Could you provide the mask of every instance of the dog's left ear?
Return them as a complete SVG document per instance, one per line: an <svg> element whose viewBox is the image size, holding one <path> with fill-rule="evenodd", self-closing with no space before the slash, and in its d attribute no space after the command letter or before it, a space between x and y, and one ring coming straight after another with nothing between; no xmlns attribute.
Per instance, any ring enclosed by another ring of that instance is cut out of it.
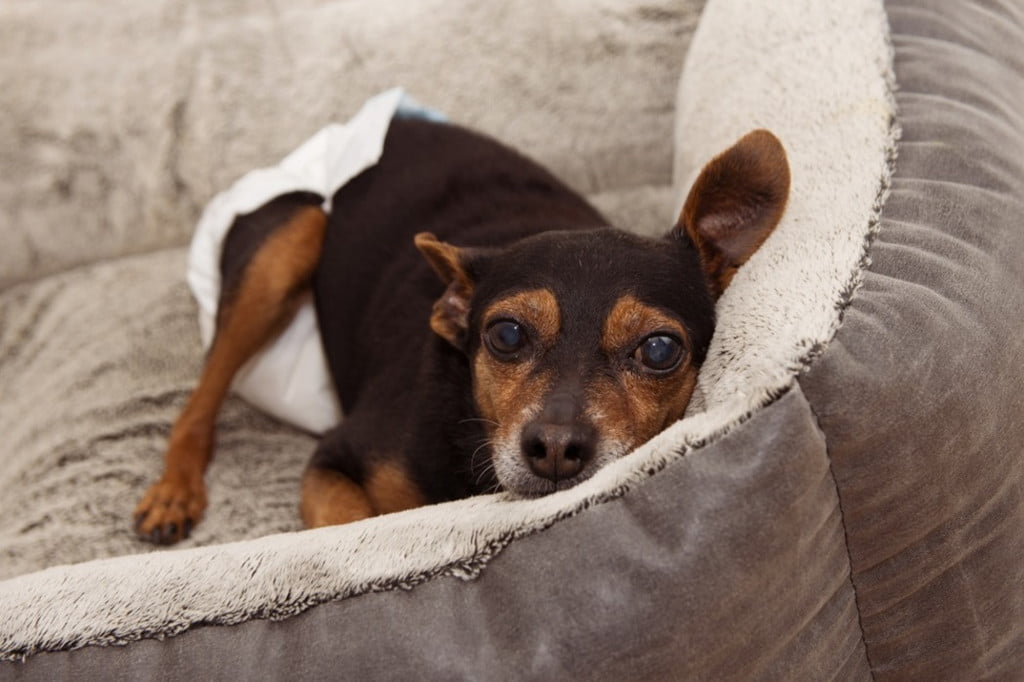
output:
<svg viewBox="0 0 1024 682"><path fill-rule="evenodd" d="M470 303L475 283L471 275L470 262L471 249L460 248L438 240L434 233L422 232L414 235L414 244L446 285L446 290L434 305L430 322L432 330L460 350L466 349Z"/></svg>
<svg viewBox="0 0 1024 682"><path fill-rule="evenodd" d="M707 164L689 192L674 233L687 235L697 248L703 268L716 299L727 288L735 272L764 242L781 219L788 197L790 185L790 171L785 151L779 140L767 130L754 130Z"/></svg>

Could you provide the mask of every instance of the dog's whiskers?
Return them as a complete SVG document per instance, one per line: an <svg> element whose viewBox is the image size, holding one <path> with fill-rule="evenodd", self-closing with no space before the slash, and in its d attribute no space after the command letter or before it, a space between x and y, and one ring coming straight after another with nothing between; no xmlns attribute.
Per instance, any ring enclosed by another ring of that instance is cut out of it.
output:
<svg viewBox="0 0 1024 682"><path fill-rule="evenodd" d="M486 476L495 474L493 464L487 463L480 471L475 482L475 486L480 486ZM497 482L489 486L485 492L493 492L497 490Z"/></svg>
<svg viewBox="0 0 1024 682"><path fill-rule="evenodd" d="M484 439L481 443L473 452L470 457L471 464L474 463L476 456L483 448L494 445L493 439Z"/></svg>
<svg viewBox="0 0 1024 682"><path fill-rule="evenodd" d="M493 474L494 470L494 466L493 461L489 458L484 462L483 466L478 469L477 456L483 449L494 446L494 440L489 438L483 440L479 446L474 450L470 457L470 471L479 471L475 481L475 485L479 486L488 474Z"/></svg>
<svg viewBox="0 0 1024 682"><path fill-rule="evenodd" d="M496 428L500 426L500 425L497 421L490 419L478 417L469 418L463 419L458 422L460 424L472 422L479 422L483 423L488 424Z"/></svg>

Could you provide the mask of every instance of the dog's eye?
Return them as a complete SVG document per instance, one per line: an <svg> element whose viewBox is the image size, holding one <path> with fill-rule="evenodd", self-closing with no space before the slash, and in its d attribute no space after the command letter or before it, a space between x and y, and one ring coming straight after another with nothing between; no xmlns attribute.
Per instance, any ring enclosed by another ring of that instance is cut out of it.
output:
<svg viewBox="0 0 1024 682"><path fill-rule="evenodd" d="M511 355L524 347L527 342L527 336L525 331L519 323L509 320L499 320L488 327L486 334L486 339L490 349L498 355Z"/></svg>
<svg viewBox="0 0 1024 682"><path fill-rule="evenodd" d="M661 372L672 370L679 364L683 354L682 344L675 338L665 335L653 335L646 338L636 349L633 354L634 359L649 369Z"/></svg>

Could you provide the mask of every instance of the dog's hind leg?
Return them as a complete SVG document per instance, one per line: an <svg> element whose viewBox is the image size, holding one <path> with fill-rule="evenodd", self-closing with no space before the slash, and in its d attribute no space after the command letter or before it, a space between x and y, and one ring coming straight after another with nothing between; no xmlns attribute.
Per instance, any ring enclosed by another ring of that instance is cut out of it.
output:
<svg viewBox="0 0 1024 682"><path fill-rule="evenodd" d="M145 494L134 511L137 531L142 538L166 545L187 537L207 506L203 476L213 454L215 419L236 372L269 341L285 328L310 290L311 279L320 257L326 220L315 195L299 193L283 196L236 220L229 235L222 260L223 281L216 332L198 384L171 430L162 477Z"/></svg>

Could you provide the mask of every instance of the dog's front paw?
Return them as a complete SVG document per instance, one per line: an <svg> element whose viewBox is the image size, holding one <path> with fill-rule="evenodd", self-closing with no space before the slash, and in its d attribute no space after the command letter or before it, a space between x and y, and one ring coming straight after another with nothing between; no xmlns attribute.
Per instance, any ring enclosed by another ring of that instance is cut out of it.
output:
<svg viewBox="0 0 1024 682"><path fill-rule="evenodd" d="M158 544L172 544L188 537L192 529L201 517L207 503L204 485L201 480L197 483L182 479L173 479L165 476L148 490L134 511L135 527L141 539Z"/></svg>

